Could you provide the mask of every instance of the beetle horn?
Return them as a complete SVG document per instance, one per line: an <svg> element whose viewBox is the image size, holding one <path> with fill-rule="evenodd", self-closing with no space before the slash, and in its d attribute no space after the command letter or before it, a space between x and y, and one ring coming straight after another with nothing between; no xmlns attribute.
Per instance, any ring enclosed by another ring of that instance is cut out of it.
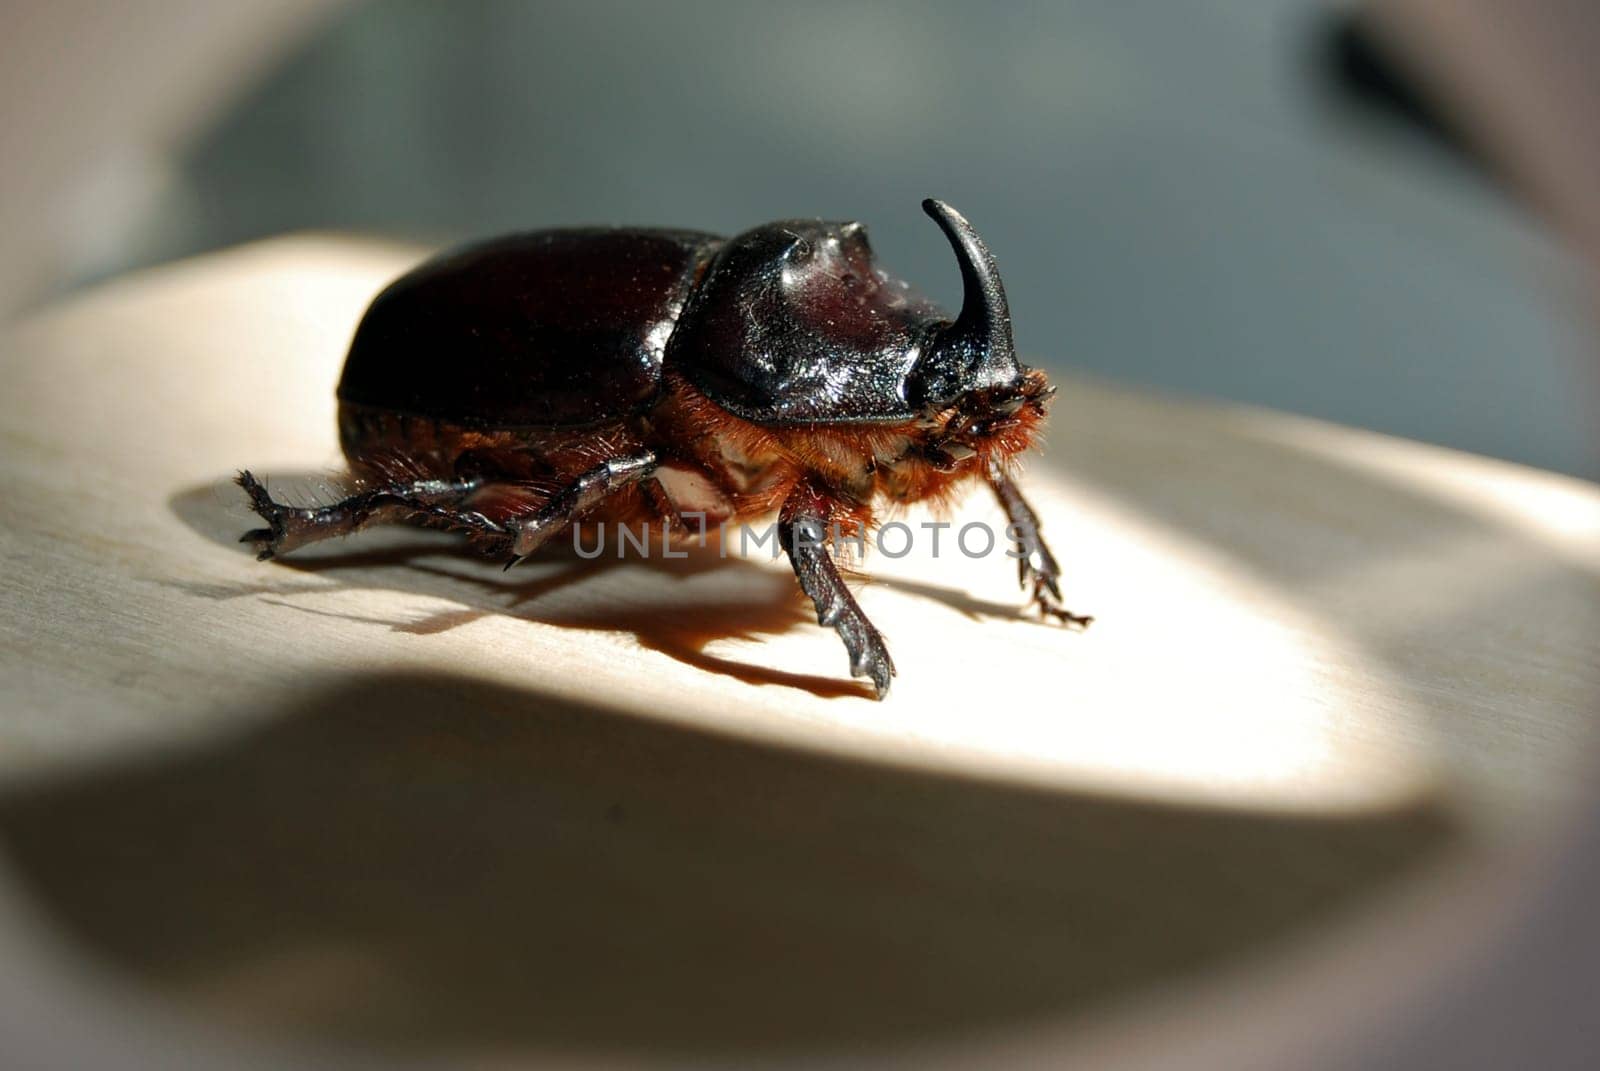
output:
<svg viewBox="0 0 1600 1071"><path fill-rule="evenodd" d="M958 319L938 330L915 374L920 386L918 401L941 405L967 390L1013 382L1022 373L1015 355L1010 315L1004 288L991 252L966 219L944 202L930 198L922 202L923 209L942 228L958 259L963 281L963 303Z"/></svg>

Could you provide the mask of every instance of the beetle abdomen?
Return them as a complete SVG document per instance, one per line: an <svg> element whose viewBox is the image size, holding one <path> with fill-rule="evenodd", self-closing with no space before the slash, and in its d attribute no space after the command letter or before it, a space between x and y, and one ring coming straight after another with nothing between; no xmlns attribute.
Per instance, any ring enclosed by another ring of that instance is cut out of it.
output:
<svg viewBox="0 0 1600 1071"><path fill-rule="evenodd" d="M533 232L471 246L433 258L391 284L372 302L355 334L337 393L342 403L431 418L469 427L573 427L617 419L647 404L659 390L665 345L701 270L721 241L713 235L690 231L585 229Z"/></svg>

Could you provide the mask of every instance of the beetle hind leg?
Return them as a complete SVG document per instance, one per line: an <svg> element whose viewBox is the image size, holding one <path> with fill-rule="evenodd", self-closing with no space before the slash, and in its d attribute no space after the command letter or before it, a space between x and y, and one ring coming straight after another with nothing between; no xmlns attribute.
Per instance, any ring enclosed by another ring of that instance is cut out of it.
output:
<svg viewBox="0 0 1600 1071"><path fill-rule="evenodd" d="M330 538L344 536L373 525L404 523L462 531L481 540L507 539L505 530L480 514L459 507L482 483L476 480L416 480L366 489L332 504L319 507L294 507L275 501L254 474L243 470L235 480L248 497L252 508L267 525L244 533L239 540L254 546L258 560L268 560L304 546Z"/></svg>

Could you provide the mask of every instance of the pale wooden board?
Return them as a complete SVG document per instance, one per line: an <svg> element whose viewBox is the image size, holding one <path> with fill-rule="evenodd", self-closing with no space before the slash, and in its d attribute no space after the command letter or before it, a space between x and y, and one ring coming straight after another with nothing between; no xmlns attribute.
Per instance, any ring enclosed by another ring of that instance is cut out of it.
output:
<svg viewBox="0 0 1600 1071"><path fill-rule="evenodd" d="M1381 886L1447 842L1520 830L1566 797L1589 737L1600 542L1600 492L1578 481L1280 415L1170 401L1067 379L1053 414L1049 451L1024 481L1068 574L1068 604L1098 618L1080 635L1024 617L1010 560L952 555L869 556L861 601L888 637L901 675L883 704L848 679L837 639L814 626L783 562L534 563L509 576L430 534L368 535L284 564L258 564L231 541L250 522L227 478L239 466L270 476L336 468L332 384L362 305L416 250L314 236L263 243L119 282L36 315L5 341L0 473L5 712L0 724L0 815L25 881L89 950L235 1021L482 1047L844 1044L1039 1020L1251 950ZM955 517L1001 524L981 494ZM549 941L569 929L608 952Z"/></svg>

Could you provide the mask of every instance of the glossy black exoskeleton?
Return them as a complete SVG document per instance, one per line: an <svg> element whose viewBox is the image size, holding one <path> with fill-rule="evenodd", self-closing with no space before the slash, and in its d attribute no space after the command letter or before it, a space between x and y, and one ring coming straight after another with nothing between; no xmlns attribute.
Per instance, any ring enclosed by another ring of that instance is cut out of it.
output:
<svg viewBox="0 0 1600 1071"><path fill-rule="evenodd" d="M332 506L297 508L276 503L248 472L239 479L267 526L245 534L263 559L376 523L407 523L462 531L481 550L516 562L571 524L699 521L698 527L777 514L780 540L821 623L836 628L849 652L853 674L870 678L881 698L895 670L882 639L845 587L822 535L872 523L875 503L945 500L962 481L986 481L1006 511L1024 588L1044 614L1074 625L1089 621L1061 607L1057 564L1039 535L1038 521L1011 479L1012 461L1034 443L1053 387L1016 358L1005 294L994 260L968 222L945 204L929 199L922 206L947 234L962 269L964 305L955 319L878 265L861 224L799 220L770 223L727 240L700 232L645 229L573 229L529 233L478 244L430 260L394 282L373 301L357 329L338 389L341 441L360 489Z"/></svg>

